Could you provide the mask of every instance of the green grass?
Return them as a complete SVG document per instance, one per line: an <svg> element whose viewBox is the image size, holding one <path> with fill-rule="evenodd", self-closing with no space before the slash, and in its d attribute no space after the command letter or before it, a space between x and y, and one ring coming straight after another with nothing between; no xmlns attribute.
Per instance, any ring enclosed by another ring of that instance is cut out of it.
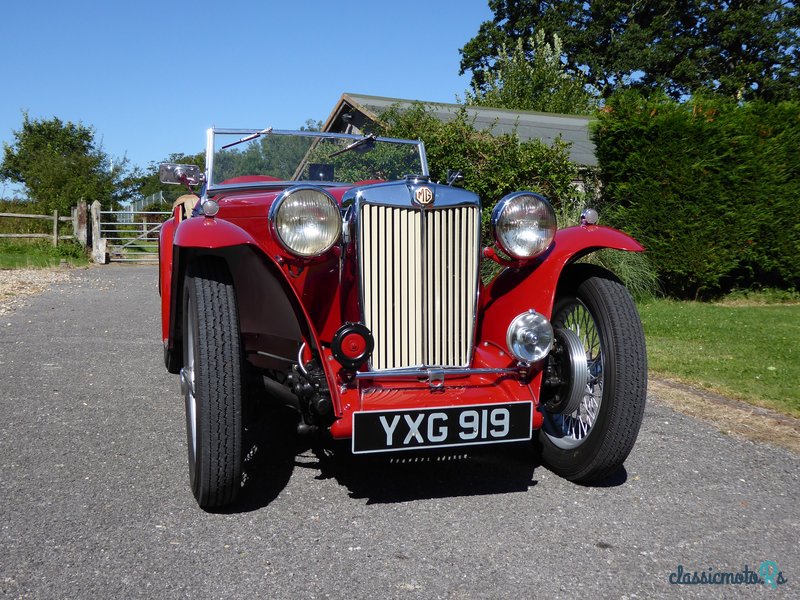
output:
<svg viewBox="0 0 800 600"><path fill-rule="evenodd" d="M646 337L650 370L655 374L672 378L757 405L769 407L800 418L800 305L767 303L774 297L751 295L745 298L735 297L721 303L680 302L660 300L639 304Z"/></svg>
<svg viewBox="0 0 800 600"><path fill-rule="evenodd" d="M80 247L76 244L68 242L61 242L57 248L53 248L49 240L12 241L0 240L0 269L33 268L42 268L59 266L62 260L66 260L69 264L80 266L88 264L88 259Z"/></svg>

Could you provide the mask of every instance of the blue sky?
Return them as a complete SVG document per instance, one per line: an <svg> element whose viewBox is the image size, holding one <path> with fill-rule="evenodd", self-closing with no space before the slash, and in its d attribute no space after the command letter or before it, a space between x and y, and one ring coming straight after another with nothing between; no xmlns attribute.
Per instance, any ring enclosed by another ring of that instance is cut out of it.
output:
<svg viewBox="0 0 800 600"><path fill-rule="evenodd" d="M56 117L93 126L105 151L113 157L127 156L133 164L143 167L172 153L201 151L208 126L297 128L308 119L325 119L343 92L451 102L468 87L468 76L459 76L459 48L477 33L480 22L492 18L486 0L318 1L268 1L116 2L9 0L2 6L0 68L5 84L0 95L0 141L10 143L22 122L22 109L35 118Z"/></svg>

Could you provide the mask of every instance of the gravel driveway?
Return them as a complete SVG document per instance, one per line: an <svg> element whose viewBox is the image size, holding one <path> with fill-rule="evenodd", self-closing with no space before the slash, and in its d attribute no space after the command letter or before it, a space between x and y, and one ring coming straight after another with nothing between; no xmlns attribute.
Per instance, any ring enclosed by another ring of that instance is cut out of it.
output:
<svg viewBox="0 0 800 600"><path fill-rule="evenodd" d="M7 597L42 598L611 598L800 597L800 468L800 456L783 449L724 436L699 421L675 412L651 394L641 435L623 473L599 487L581 487L562 480L540 466L526 448L509 448L460 460L406 464L321 458L308 450L269 453L253 462L243 505L230 513L210 514L198 509L188 488L183 409L177 378L163 370L155 267L110 266L78 271L0 317L0 584ZM766 584L677 585L669 582L685 577L757 571L774 560L786 581L774 590Z"/></svg>

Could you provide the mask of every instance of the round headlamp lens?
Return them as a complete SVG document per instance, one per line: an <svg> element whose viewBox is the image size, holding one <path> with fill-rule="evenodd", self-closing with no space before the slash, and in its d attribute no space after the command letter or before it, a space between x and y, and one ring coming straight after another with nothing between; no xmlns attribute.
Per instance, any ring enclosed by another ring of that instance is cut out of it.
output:
<svg viewBox="0 0 800 600"><path fill-rule="evenodd" d="M542 315L532 310L518 315L512 322L508 328L506 341L511 354L520 361L526 363L534 363L547 356L553 346L553 329L551 323Z"/></svg>
<svg viewBox="0 0 800 600"><path fill-rule="evenodd" d="M495 239L500 248L510 256L521 260L533 258L544 252L552 243L556 230L556 220L553 208L545 198L530 192L518 192L504 197L496 205L492 214L492 221Z"/></svg>
<svg viewBox="0 0 800 600"><path fill-rule="evenodd" d="M315 188L301 188L287 191L278 201L277 209L273 219L275 230L285 248L294 254L304 257L317 256L329 250L340 237L342 224L341 217L336 201L322 190Z"/></svg>

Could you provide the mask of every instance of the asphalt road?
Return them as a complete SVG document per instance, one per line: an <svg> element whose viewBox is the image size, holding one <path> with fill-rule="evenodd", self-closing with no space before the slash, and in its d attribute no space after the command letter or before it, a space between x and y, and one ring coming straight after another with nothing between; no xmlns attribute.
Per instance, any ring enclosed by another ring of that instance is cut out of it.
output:
<svg viewBox="0 0 800 600"><path fill-rule="evenodd" d="M54 287L0 320L0 589L6 597L57 598L589 598L800 597L800 515L799 456L774 447L731 439L651 398L638 443L621 474L601 487L581 487L565 481L536 464L531 452L516 448L462 460L409 464L320 459L311 452L263 452L247 468L251 476L244 504L236 511L214 515L198 509L188 487L183 409L177 377L167 374L162 364L155 268L111 266L76 272L73 282ZM706 573L756 571L764 560L775 560L787 583L780 585L673 585L668 580L676 571Z"/></svg>

